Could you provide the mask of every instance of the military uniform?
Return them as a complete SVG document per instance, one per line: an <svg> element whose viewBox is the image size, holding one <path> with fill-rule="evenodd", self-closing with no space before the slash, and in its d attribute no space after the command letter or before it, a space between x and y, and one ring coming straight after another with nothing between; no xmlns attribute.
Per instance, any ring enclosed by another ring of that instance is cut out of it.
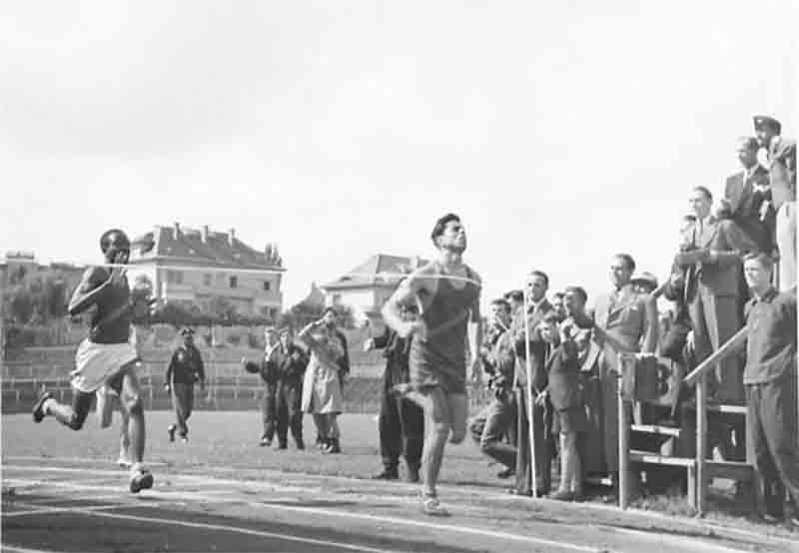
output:
<svg viewBox="0 0 799 553"><path fill-rule="evenodd" d="M204 384L205 380L204 365L200 351L192 344L183 344L174 351L166 372L165 381L170 387L172 403L176 418L176 424L170 426L170 437L174 437L174 431L176 427L180 437L186 439L188 435L187 421L193 411L194 393L194 384L198 381Z"/></svg>

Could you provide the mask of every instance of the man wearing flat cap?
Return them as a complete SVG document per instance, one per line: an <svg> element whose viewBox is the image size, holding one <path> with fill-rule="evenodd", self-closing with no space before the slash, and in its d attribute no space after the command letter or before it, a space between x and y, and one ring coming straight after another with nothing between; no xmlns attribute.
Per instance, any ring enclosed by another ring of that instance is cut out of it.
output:
<svg viewBox="0 0 799 553"><path fill-rule="evenodd" d="M171 392L171 399L177 422L172 424L167 428L170 442L174 441L176 429L184 443L188 441L188 430L187 421L191 414L193 408L194 390L194 383L200 381L201 390L205 390L205 379L204 366L201 354L194 344L193 337L194 332L191 328L185 327L179 332L183 343L174 351L167 369L165 379L165 388L167 392Z"/></svg>
<svg viewBox="0 0 799 553"><path fill-rule="evenodd" d="M795 288L797 276L796 267L796 142L781 137L781 123L774 118L763 115L755 115L753 119L757 139L761 149L758 161L768 171L773 205L776 212L776 241L780 259L779 268L779 287L783 292Z"/></svg>

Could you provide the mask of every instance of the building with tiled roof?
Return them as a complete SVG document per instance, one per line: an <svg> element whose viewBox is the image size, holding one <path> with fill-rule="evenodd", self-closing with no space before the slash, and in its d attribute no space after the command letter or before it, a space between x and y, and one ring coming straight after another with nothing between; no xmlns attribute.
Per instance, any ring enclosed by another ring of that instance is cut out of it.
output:
<svg viewBox="0 0 799 553"><path fill-rule="evenodd" d="M211 231L207 226L197 229L183 228L176 222L173 226L159 226L135 239L132 244L130 263L137 266L128 272L131 283L146 277L152 285L155 297L165 302L174 301L193 303L207 311L213 297L221 297L232 303L240 314L268 316L274 318L282 311L281 277L284 270L276 245L268 244L263 251L254 249L236 237L234 229L224 232Z"/></svg>
<svg viewBox="0 0 799 553"><path fill-rule="evenodd" d="M428 262L417 257L405 257L379 253L371 256L364 262L338 278L320 286L325 293L327 305L342 305L351 307L356 313L367 317L372 320L380 318L380 310L385 302L395 289L401 278L400 274L405 274Z"/></svg>

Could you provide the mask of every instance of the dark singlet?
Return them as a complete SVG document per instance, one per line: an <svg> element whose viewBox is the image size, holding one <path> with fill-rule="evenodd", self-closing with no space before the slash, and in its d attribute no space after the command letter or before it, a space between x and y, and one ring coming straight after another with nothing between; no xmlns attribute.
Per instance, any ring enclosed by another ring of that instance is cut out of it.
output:
<svg viewBox="0 0 799 553"><path fill-rule="evenodd" d="M129 307L130 295L127 278L123 277L118 284L109 284L100 294L95 304L97 308L92 316L89 340L94 343L105 344L127 343L129 339L132 313ZM95 289L107 281L109 274L104 268L95 268L84 287L87 292Z"/></svg>
<svg viewBox="0 0 799 553"><path fill-rule="evenodd" d="M409 363L411 385L416 389L438 386L450 393L466 393L466 333L471 311L479 297L480 286L473 282L466 282L462 288L455 288L452 281L446 278L440 278L435 292L423 292L421 298L426 306L421 316L427 327L427 336L424 340L415 335L411 343ZM466 266L467 278L477 281L475 274ZM437 274L442 274L440 266L436 264Z"/></svg>

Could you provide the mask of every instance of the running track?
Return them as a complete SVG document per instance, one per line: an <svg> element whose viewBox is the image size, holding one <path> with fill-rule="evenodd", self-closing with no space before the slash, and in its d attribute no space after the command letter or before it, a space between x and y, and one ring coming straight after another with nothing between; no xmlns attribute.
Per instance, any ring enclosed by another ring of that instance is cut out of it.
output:
<svg viewBox="0 0 799 553"><path fill-rule="evenodd" d="M155 487L136 496L125 492L127 473L98 460L20 457L5 457L3 465L2 551L14 552L175 551L198 552L223 551L371 552L388 551L616 552L662 552L799 551L799 544L788 536L772 536L692 520L620 512L614 508L521 499L472 488L446 487L440 493L453 515L447 518L430 518L419 513L415 486L396 483L379 483L347 478L278 473L274 471L242 472L235 479L196 474L174 474L165 466L152 466L156 479Z"/></svg>

